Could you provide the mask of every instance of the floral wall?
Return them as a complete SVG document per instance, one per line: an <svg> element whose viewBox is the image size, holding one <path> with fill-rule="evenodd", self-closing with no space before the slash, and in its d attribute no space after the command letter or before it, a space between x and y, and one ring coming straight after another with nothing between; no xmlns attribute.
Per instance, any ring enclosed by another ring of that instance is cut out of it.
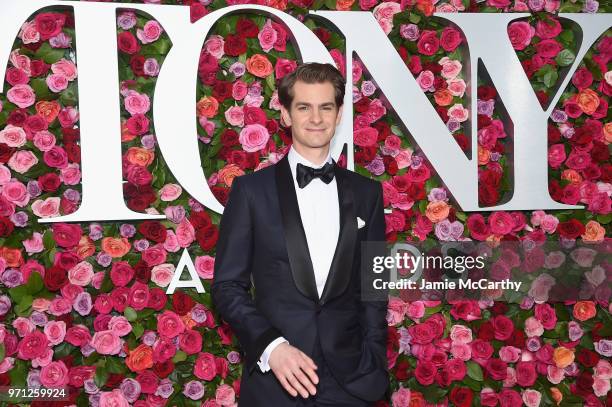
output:
<svg viewBox="0 0 612 407"><path fill-rule="evenodd" d="M117 12L123 164L125 202L134 211L167 215L163 221L39 225L38 219L73 213L82 201L76 38L71 8L57 7L33 14L21 27L9 59L0 106L0 386L68 387L69 401L34 402L30 405L127 406L235 406L240 396L241 352L229 326L217 314L209 296L220 216L191 198L172 177L157 146L151 109L157 75L172 44L161 25L147 15L124 9ZM586 271L590 300L555 302L525 292L518 304L504 301L410 301L400 296L390 298L388 317L388 358L391 381L389 397L376 406L583 406L611 405L612 308L610 304L612 269L606 261ZM608 31L591 47L553 111L548 124L549 193L558 202L583 205L585 210L464 213L454 202L425 156L392 115L392 109L357 57L353 65L354 155L357 172L383 182L388 242L474 240L494 247L506 241L530 244L529 271L509 252L497 259L496 267L507 275L560 266L566 259L538 249L544 242L560 242L569 254L576 243L609 243L612 184L610 153L612 134L607 105L612 91L612 32ZM338 33L305 16L310 9L371 11L460 147L469 151L468 122L478 126L479 200L483 207L502 202L512 190L512 135L494 86L484 78L478 85L478 117L468 117L465 43L461 31L431 16L435 12L528 12L531 17L514 21L507 28L509 38L540 101L545 107L574 59L581 39L575 26L557 16L559 12L609 13L605 2L574 0L401 1L353 0L255 0L294 15L311 28L329 50L340 70L345 72L344 39ZM296 54L286 28L277 21L252 14L238 14L221 19L205 41L199 60L196 101L200 158L211 189L220 202L225 203L234 178L276 163L287 152L291 134L280 122L277 81L296 67ZM193 289L165 294L183 249L187 247L207 292L200 295ZM245 1L162 1L191 7L192 22L213 10Z"/></svg>

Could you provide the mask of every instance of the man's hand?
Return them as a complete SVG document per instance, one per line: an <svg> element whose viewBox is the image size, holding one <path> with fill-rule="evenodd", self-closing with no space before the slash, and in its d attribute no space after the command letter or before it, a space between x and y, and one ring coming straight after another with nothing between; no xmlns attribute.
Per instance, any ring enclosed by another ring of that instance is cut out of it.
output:
<svg viewBox="0 0 612 407"><path fill-rule="evenodd" d="M297 348L285 342L277 346L270 355L268 362L270 368L287 392L295 397L299 393L304 399L311 395L315 395L318 381L318 377L315 372L317 367L313 360Z"/></svg>

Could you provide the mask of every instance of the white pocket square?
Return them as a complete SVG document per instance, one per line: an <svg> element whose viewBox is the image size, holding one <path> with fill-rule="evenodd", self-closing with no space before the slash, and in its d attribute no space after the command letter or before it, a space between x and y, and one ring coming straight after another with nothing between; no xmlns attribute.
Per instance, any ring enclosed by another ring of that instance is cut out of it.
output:
<svg viewBox="0 0 612 407"><path fill-rule="evenodd" d="M363 220L359 217L357 217L357 221L358 229L360 229L364 227L365 225L365 221Z"/></svg>

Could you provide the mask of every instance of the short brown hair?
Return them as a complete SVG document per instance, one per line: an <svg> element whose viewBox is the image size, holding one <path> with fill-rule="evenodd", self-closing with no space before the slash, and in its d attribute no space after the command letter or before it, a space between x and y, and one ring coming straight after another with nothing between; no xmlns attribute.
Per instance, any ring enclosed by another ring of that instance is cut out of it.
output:
<svg viewBox="0 0 612 407"><path fill-rule="evenodd" d="M329 82L333 85L335 92L335 102L338 108L343 105L343 101L345 92L345 86L346 82L340 71L333 65L327 63L326 64L313 62L299 65L296 70L282 78L279 85L278 92L279 102L289 111L294 97L293 86L297 80L310 84Z"/></svg>

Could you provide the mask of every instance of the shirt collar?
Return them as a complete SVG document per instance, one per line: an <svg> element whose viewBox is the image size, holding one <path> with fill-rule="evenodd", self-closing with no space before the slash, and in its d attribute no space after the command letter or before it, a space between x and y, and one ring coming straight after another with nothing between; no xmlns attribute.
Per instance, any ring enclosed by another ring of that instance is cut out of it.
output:
<svg viewBox="0 0 612 407"><path fill-rule="evenodd" d="M303 165L314 168L321 168L327 163L332 163L331 152L331 147L328 153L326 159L319 165L314 164L307 159L302 156L296 151L292 145L288 153L288 161L290 165L291 170L295 179L297 164L300 163Z"/></svg>

